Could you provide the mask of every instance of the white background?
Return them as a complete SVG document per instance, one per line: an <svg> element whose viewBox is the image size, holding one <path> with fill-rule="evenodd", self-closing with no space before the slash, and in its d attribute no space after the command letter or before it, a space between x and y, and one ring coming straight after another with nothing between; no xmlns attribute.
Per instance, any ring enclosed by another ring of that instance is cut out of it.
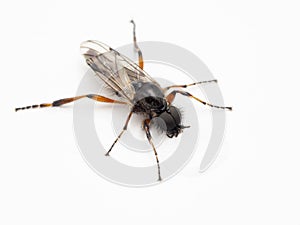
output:
<svg viewBox="0 0 300 225"><path fill-rule="evenodd" d="M178 3L174 1L69 1L29 1L2 2L0 8L1 38L0 97L1 101L0 212L0 224L7 224L184 224L299 224L300 192L300 178L299 118L298 92L300 70L298 64L300 54L299 9L298 1L186 1ZM234 106L234 112L228 113L227 132L220 156L211 168L203 174L197 173L204 148L183 171L174 178L160 185L146 188L127 188L110 183L96 175L86 164L79 153L73 133L72 120L72 108L39 110L15 113L14 107L54 100L59 98L72 96L87 68L78 50L79 44L85 39L98 39L114 47L129 43L132 39L129 21L133 17L138 25L138 40L163 41L174 43L192 51L205 62L218 79L227 104Z"/></svg>

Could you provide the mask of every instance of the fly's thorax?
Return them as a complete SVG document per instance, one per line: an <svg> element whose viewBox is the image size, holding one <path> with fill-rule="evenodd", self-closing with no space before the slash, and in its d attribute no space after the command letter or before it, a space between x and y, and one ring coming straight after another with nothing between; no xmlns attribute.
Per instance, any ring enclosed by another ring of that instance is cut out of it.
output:
<svg viewBox="0 0 300 225"><path fill-rule="evenodd" d="M162 90L157 84L149 82L138 81L133 83L132 84L135 90L134 103L134 111L138 113L140 112L143 113L149 114L149 116L159 115L167 109L167 103L165 99L164 94Z"/></svg>
<svg viewBox="0 0 300 225"><path fill-rule="evenodd" d="M154 83L141 81L136 81L132 83L131 83L135 90L135 94L134 101L137 102L144 98L152 96L150 97L153 97L164 98L164 94L161 88L161 87Z"/></svg>

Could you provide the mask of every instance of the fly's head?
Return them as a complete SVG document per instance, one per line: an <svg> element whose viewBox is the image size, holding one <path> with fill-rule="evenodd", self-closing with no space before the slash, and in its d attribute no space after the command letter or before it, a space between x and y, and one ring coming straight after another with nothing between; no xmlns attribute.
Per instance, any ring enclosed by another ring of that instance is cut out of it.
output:
<svg viewBox="0 0 300 225"><path fill-rule="evenodd" d="M171 105L166 108L166 110L156 117L152 119L153 123L160 129L166 132L166 135L170 138L176 137L182 132L184 128L189 128L189 126L184 126L181 124L182 120L182 116L180 110L176 107Z"/></svg>

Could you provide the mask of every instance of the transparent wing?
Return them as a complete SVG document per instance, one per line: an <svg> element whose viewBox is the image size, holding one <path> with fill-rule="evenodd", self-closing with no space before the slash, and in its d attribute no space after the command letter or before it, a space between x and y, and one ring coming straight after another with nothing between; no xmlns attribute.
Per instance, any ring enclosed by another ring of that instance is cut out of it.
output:
<svg viewBox="0 0 300 225"><path fill-rule="evenodd" d="M93 70L100 79L104 81L107 85L129 102L131 103L134 97L135 91L132 82L139 80L146 82L153 82L159 86L159 84L137 65L129 59L110 47L100 42L96 41L89 41L82 42L81 46L81 50L88 64Z"/></svg>

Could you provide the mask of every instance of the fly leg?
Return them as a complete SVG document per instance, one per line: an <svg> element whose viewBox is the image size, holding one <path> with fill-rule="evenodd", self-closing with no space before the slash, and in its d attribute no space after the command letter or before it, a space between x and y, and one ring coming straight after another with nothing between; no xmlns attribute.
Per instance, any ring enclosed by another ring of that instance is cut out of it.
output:
<svg viewBox="0 0 300 225"><path fill-rule="evenodd" d="M54 101L51 103L45 103L28 106L17 108L15 108L15 111L23 110L32 108L36 108L53 107L57 107L74 101L78 100L82 98L89 98L99 102L113 103L126 104L128 103L124 102L123 102L111 99L100 95L93 94L89 94L87 95L83 95L70 98L66 98Z"/></svg>
<svg viewBox="0 0 300 225"><path fill-rule="evenodd" d="M132 115L133 111L132 110L128 116L122 131L120 133L112 145L109 150L105 155L108 156L109 156L109 155L112 150L114 146L121 137L123 134L127 129L128 124Z"/></svg>
<svg viewBox="0 0 300 225"><path fill-rule="evenodd" d="M162 180L160 172L160 166L157 152L155 147L152 141L152 137L151 136L149 124L150 124L150 119L146 119L143 123L143 127L146 133L147 138L153 149L156 159L158 171L158 181L161 181Z"/></svg>
<svg viewBox="0 0 300 225"><path fill-rule="evenodd" d="M144 63L143 59L142 52L137 44L136 35L136 31L135 33L136 27L135 22L133 20L129 21L133 24L133 39L135 50L138 52L139 66L142 70L143 69Z"/></svg>
<svg viewBox="0 0 300 225"><path fill-rule="evenodd" d="M165 92L170 89L173 88L185 88L196 85L208 83L217 83L217 80L208 80L206 81L202 81L189 84L183 85L173 85L163 88L164 92Z"/></svg>
<svg viewBox="0 0 300 225"><path fill-rule="evenodd" d="M232 107L228 107L213 105L202 100L198 98L187 92L179 90L175 90L170 93L170 94L166 96L166 99L169 104L171 104L175 98L176 94L178 93L180 94L194 99L205 105L207 105L214 108L225 109L227 109L231 111L232 109Z"/></svg>

